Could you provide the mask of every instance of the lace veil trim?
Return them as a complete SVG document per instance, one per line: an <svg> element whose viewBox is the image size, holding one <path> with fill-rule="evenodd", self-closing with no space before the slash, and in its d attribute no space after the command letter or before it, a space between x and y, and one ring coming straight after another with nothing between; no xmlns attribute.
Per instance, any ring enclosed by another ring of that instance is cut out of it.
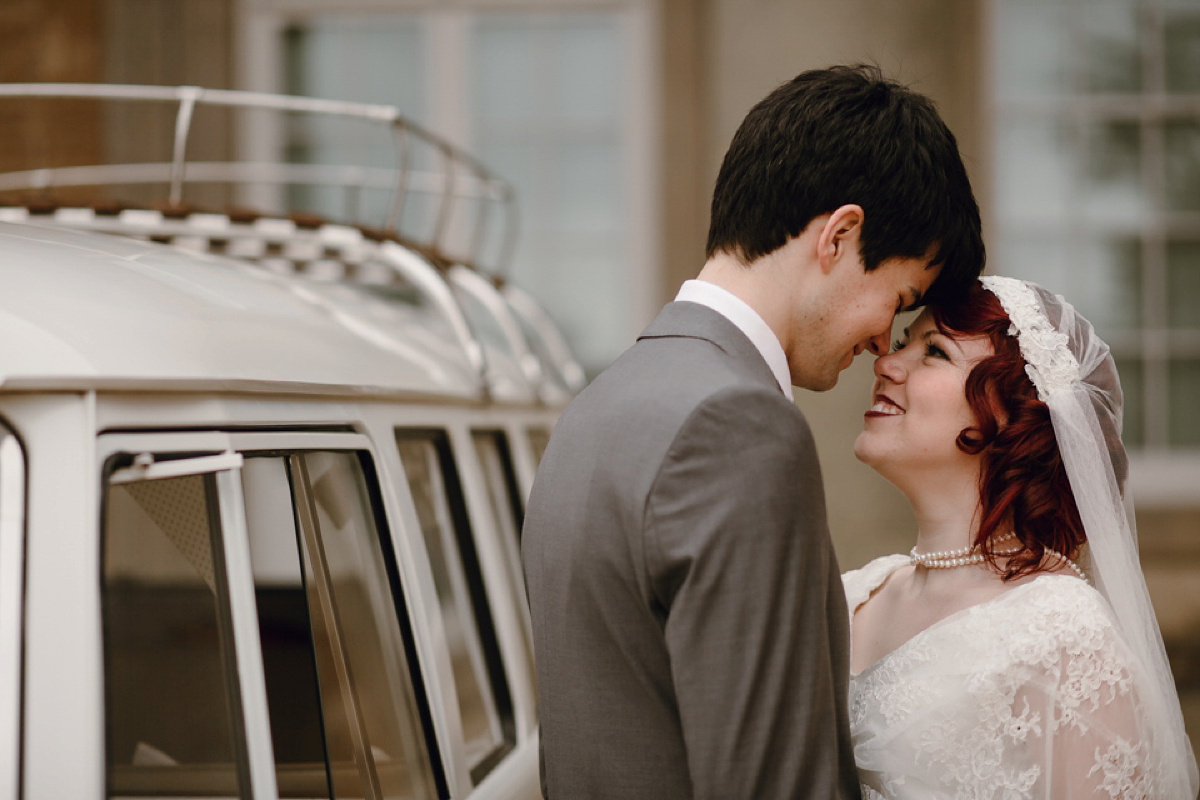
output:
<svg viewBox="0 0 1200 800"><path fill-rule="evenodd" d="M1039 399L1045 403L1052 394L1070 387L1081 378L1079 363L1068 347L1068 336L1056 329L1042 312L1040 302L1031 287L1023 281L1003 276L985 276L979 279L984 287L996 295L1012 322L1008 334L1018 339L1021 352L1026 362L1026 371L1037 390Z"/></svg>

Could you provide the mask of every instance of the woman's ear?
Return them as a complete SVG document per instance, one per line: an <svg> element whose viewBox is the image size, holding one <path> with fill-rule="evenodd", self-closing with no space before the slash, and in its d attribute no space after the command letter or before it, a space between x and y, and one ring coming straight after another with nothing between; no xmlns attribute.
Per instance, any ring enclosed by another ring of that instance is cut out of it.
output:
<svg viewBox="0 0 1200 800"><path fill-rule="evenodd" d="M828 273L846 258L852 259L856 265L862 264L859 251L862 226L865 215L861 207L855 204L848 204L839 207L830 214L821 231L817 245L818 259L823 272Z"/></svg>

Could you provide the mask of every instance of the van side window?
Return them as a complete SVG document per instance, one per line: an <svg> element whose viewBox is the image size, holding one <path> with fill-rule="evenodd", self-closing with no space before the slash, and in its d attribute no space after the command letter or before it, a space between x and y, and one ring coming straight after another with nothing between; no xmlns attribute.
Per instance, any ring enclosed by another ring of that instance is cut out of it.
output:
<svg viewBox="0 0 1200 800"><path fill-rule="evenodd" d="M248 773L221 543L215 480L211 474L109 485L105 496L102 611L104 631L107 779L107 794L206 797L249 797Z"/></svg>
<svg viewBox="0 0 1200 800"><path fill-rule="evenodd" d="M513 589L511 595L515 603L515 613L519 622L528 663L532 670L534 662L523 570L521 565L520 542L523 508L506 436L502 431L476 430L471 433L488 490L491 512L505 558L507 572Z"/></svg>
<svg viewBox="0 0 1200 800"><path fill-rule="evenodd" d="M447 637L465 744L473 781L477 783L515 746L515 725L510 695L457 472L446 434L439 431L396 430L397 443L431 563L445 633Z"/></svg>
<svg viewBox="0 0 1200 800"><path fill-rule="evenodd" d="M527 437L535 462L535 467L541 463L550 438L550 431L544 428L537 427L527 429Z"/></svg>
<svg viewBox="0 0 1200 800"><path fill-rule="evenodd" d="M350 452L307 452L282 456L248 457L242 472L278 785L281 797L437 798L439 794L424 725L427 709L419 708L397 599L401 596L385 556L359 456Z"/></svg>

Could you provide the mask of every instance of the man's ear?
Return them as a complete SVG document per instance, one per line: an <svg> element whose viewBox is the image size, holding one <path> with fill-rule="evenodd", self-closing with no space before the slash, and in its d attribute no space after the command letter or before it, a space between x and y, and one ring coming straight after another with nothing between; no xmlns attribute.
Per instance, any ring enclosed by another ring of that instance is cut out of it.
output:
<svg viewBox="0 0 1200 800"><path fill-rule="evenodd" d="M817 244L817 253L822 272L829 273L843 258L852 257L856 262L860 261L859 245L864 215L862 208L855 204L848 204L840 207L832 212L822 228Z"/></svg>

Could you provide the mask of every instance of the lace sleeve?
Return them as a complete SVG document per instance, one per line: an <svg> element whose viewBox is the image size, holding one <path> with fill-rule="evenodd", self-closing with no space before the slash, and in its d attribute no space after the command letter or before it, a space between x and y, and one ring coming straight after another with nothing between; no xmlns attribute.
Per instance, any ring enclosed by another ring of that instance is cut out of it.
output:
<svg viewBox="0 0 1200 800"><path fill-rule="evenodd" d="M1058 646L1047 651L1039 664L1044 672L1016 696L1018 705L1032 707L1040 703L1033 696L1040 695L1045 710L1043 736L1032 736L1031 761L1040 768L1043 790L1037 796L1068 800L1087 798L1134 800L1166 797L1166 765L1159 763L1162 751L1155 746L1153 729L1144 704L1144 675L1140 674L1131 653L1111 621L1101 598L1080 585L1077 610L1070 617L1070 622L1057 631ZM1045 764L1035 754L1044 753Z"/></svg>

